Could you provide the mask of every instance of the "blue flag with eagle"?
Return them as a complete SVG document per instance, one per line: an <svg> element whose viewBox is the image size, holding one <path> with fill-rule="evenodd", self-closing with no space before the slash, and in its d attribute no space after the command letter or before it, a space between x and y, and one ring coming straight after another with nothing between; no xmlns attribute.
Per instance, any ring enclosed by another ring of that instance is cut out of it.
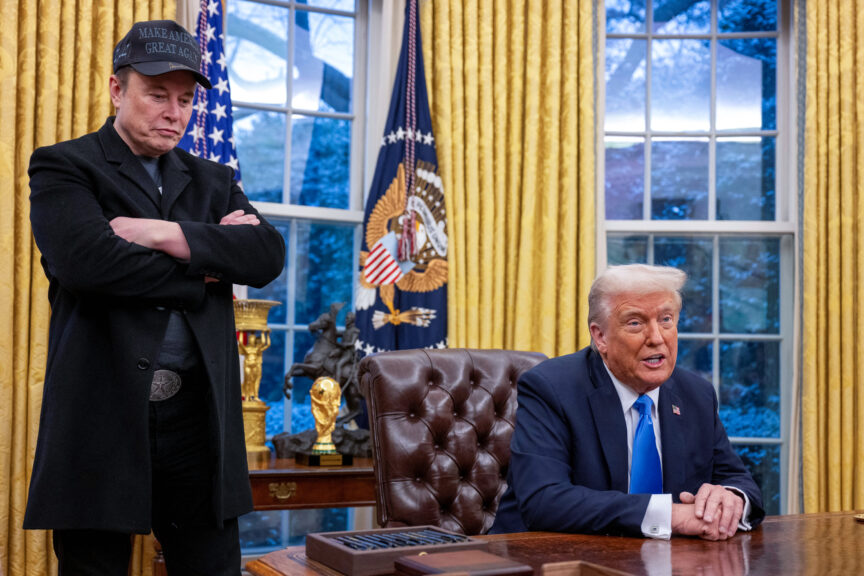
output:
<svg viewBox="0 0 864 576"><path fill-rule="evenodd" d="M232 127L232 108L228 78L227 64L223 47L224 41L221 0L201 0L196 34L202 54L201 71L211 82L213 88L207 91L199 85L196 89L193 106L193 112L185 133L178 146L196 156L231 166L235 171L235 179L240 180L240 173Z"/></svg>
<svg viewBox="0 0 864 576"><path fill-rule="evenodd" d="M361 252L358 291L355 301L357 327L360 332L356 347L364 354L397 349L447 347L447 302L446 297L448 274L447 251L448 243L444 197L441 179L437 173L437 161L426 87L417 0L406 0L406 14L401 51L385 130L365 211L363 248Z"/></svg>

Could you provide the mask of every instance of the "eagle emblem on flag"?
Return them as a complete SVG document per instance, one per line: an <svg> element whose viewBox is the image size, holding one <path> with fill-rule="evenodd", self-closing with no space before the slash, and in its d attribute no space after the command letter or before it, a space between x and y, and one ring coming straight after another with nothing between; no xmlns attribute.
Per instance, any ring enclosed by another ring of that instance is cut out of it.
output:
<svg viewBox="0 0 864 576"><path fill-rule="evenodd" d="M430 292L445 285L448 278L446 217L444 207L444 196L441 181L432 164L417 161L414 180L415 191L407 205L415 212L414 229L416 249L407 261L398 261L396 247L405 227L406 183L404 164L400 163L396 175L384 195L379 198L369 217L366 228L366 243L372 250L360 252L360 266L363 271L356 303L357 310L365 310L375 303L376 291L390 313L375 311L372 324L377 328L389 323L395 325L406 323L426 327L436 314L431 308L414 307L403 312L394 308L394 286L406 292Z"/></svg>

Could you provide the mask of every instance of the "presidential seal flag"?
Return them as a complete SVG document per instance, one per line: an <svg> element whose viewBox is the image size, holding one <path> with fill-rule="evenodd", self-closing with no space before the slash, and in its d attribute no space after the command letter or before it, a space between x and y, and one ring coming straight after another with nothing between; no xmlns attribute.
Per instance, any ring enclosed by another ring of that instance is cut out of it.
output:
<svg viewBox="0 0 864 576"><path fill-rule="evenodd" d="M227 66L224 49L224 38L221 0L201 0L196 34L201 52L201 71L210 81L214 88L207 90L198 85L194 96L193 111L185 134L178 146L194 155L230 166L235 170L235 179L240 180L240 172L233 135L232 118L232 108Z"/></svg>
<svg viewBox="0 0 864 576"><path fill-rule="evenodd" d="M425 80L417 0L407 0L402 46L385 130L365 211L363 247L360 256L360 270L355 304L357 325L360 331L357 346L363 355L396 349L446 347L447 320L446 295L448 275L447 252L448 243L444 197L441 179L439 175Z"/></svg>

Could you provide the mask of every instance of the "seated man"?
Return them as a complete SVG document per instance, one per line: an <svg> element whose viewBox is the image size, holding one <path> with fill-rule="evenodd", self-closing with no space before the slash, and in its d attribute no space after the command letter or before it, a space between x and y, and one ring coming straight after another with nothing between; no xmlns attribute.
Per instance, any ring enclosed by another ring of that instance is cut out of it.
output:
<svg viewBox="0 0 864 576"><path fill-rule="evenodd" d="M690 372L676 367L677 327L686 275L675 268L636 265L610 267L594 281L589 296L589 326L593 345L576 353L543 362L522 376L518 386L518 408L507 487L490 533L538 531L634 535L668 539L672 534L693 535L720 541L759 524L764 516L760 490L733 449L718 415L718 403L712 384Z"/></svg>

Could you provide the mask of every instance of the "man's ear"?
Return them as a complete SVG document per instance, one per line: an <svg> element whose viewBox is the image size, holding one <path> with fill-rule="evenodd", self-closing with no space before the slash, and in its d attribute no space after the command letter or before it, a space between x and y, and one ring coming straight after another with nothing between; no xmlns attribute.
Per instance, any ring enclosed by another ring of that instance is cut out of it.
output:
<svg viewBox="0 0 864 576"><path fill-rule="evenodd" d="M116 75L111 75L109 78L109 93L113 104L116 110L120 97L122 90L120 83Z"/></svg>
<svg viewBox="0 0 864 576"><path fill-rule="evenodd" d="M597 350L601 355L605 355L607 347L607 341L606 343L605 333L599 324L594 322L590 324L589 329L594 343Z"/></svg>

